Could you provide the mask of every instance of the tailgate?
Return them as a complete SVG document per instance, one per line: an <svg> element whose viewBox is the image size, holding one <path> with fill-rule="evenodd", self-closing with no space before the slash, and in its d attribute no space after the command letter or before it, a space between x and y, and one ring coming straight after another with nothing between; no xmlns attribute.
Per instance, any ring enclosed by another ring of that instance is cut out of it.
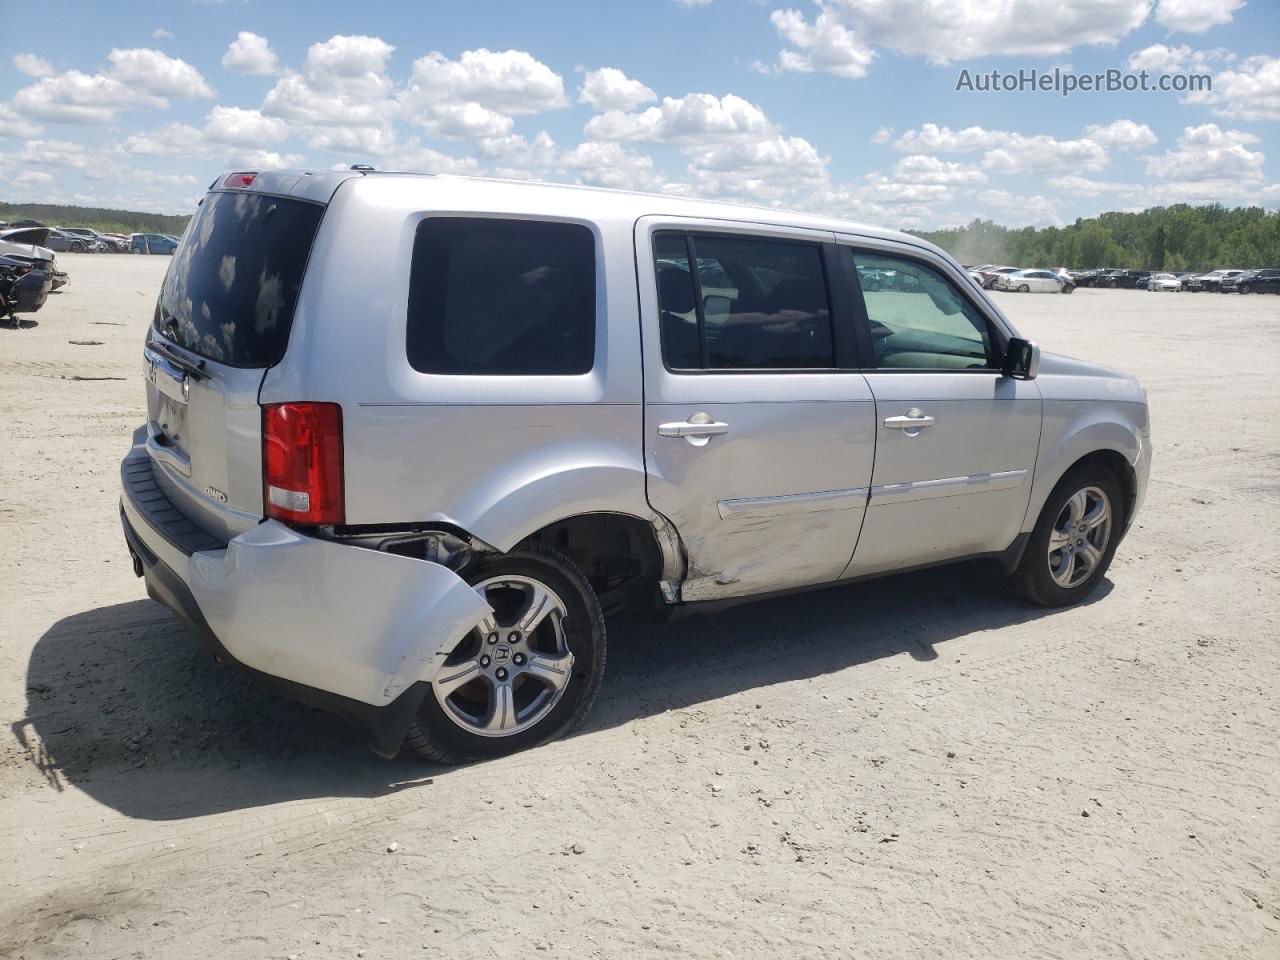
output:
<svg viewBox="0 0 1280 960"><path fill-rule="evenodd" d="M227 541L258 523L262 516L262 412L257 400L265 372L284 356L306 264L325 206L316 202L254 192L214 190L206 198L185 233L167 272L144 351L148 409L148 451L156 466L154 477L177 509L212 534Z"/></svg>
<svg viewBox="0 0 1280 960"><path fill-rule="evenodd" d="M183 369L164 350L165 345L150 340L144 354L148 415L147 448L155 465L155 479L176 508L199 526L226 541L258 523L262 515L262 465L261 412L257 399L265 369L240 369L203 361L198 370Z"/></svg>

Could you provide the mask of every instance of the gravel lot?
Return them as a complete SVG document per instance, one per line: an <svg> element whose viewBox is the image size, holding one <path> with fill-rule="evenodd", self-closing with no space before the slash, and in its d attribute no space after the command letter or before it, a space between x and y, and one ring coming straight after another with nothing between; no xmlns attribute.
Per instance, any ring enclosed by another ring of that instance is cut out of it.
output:
<svg viewBox="0 0 1280 960"><path fill-rule="evenodd" d="M997 575L967 565L757 604L660 628L612 622L609 677L589 726L565 741L506 760L455 770L374 758L335 719L286 701L212 662L132 575L117 516L117 464L143 414L140 343L168 257L62 256L72 280L24 330L0 328L0 712L11 735L0 739L0 955L16 957L762 957L1098 957L1275 958L1280 956L1280 551L1280 298L1081 290L1071 297L995 294L1017 324L1046 348L1137 372L1151 395L1156 462L1147 503L1095 600L1078 608L1048 613L1009 599Z"/></svg>

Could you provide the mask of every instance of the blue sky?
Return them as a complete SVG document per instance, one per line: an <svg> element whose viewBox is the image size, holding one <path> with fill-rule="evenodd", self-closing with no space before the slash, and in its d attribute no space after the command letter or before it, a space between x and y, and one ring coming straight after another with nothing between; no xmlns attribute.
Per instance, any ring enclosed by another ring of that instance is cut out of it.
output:
<svg viewBox="0 0 1280 960"><path fill-rule="evenodd" d="M937 227L981 216L1011 225L1064 223L1093 213L1186 201L1280 206L1280 4L1272 0L833 0L651 0L645 3L288 3L263 0L104 4L71 1L58 8L59 29L26 32L0 63L0 198L186 212L219 171L280 166L323 168L361 162L392 168L541 179L705 196L814 210L895 227ZM1205 92L957 92L959 75L1056 69L1077 75L1109 71L1210 75L1214 88Z"/></svg>

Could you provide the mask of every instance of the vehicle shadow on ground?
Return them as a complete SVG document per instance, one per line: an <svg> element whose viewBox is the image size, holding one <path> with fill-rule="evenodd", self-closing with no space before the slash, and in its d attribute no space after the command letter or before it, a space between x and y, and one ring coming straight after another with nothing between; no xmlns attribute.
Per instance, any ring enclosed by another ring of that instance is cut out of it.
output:
<svg viewBox="0 0 1280 960"><path fill-rule="evenodd" d="M28 666L28 715L11 726L14 737L49 785L58 791L72 785L129 817L151 820L187 818L311 797L378 796L421 785L452 771L404 757L390 762L372 755L340 719L291 701L239 671L217 666L201 643L156 602L144 599L78 613L54 624L36 644ZM1033 607L1011 597L1001 576L977 565L959 565L736 606L712 616L690 616L664 625L626 617L610 621L609 671L594 712L577 736L667 711L685 708L758 687L822 675L904 653L918 660L934 660L936 646L967 634L1066 613ZM1104 598L1111 585L1105 580L1089 602Z"/></svg>
<svg viewBox="0 0 1280 960"><path fill-rule="evenodd" d="M32 319L20 319L16 322L8 319L0 319L0 330L5 330L12 331L33 329L39 325L39 321Z"/></svg>

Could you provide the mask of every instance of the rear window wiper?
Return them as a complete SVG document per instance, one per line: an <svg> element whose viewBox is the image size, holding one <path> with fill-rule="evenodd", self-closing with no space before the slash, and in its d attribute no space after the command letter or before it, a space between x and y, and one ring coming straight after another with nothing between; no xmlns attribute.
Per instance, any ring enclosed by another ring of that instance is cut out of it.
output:
<svg viewBox="0 0 1280 960"><path fill-rule="evenodd" d="M205 362L201 360L191 360L184 356L172 347L162 336L158 339L153 339L147 344L150 348L161 354L171 362L196 380L206 379L210 376L205 369Z"/></svg>

